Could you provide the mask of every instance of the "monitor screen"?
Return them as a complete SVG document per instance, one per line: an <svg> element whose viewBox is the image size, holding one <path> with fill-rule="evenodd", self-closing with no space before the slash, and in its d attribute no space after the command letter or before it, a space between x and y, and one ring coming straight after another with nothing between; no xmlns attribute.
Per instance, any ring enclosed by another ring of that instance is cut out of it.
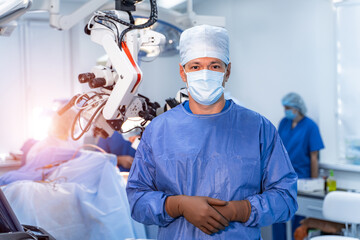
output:
<svg viewBox="0 0 360 240"><path fill-rule="evenodd" d="M23 228L22 227L12 209L4 194L2 190L0 188L0 233L17 232L24 232Z"/></svg>

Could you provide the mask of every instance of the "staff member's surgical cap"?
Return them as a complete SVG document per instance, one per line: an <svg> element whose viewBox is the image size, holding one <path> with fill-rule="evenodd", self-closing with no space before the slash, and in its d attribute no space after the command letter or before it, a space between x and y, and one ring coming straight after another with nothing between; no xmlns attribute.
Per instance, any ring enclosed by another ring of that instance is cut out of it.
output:
<svg viewBox="0 0 360 240"><path fill-rule="evenodd" d="M282 101L282 105L285 106L291 107L295 108L299 110L301 114L305 115L307 111L307 109L303 100L299 94L295 93L288 93L287 95L283 97Z"/></svg>
<svg viewBox="0 0 360 240"><path fill-rule="evenodd" d="M227 65L229 62L229 39L227 30L223 28L207 25L200 25L187 29L181 34L180 38L179 49L180 53L181 65L184 65L191 60L198 58L207 57L217 58L223 61Z"/></svg>

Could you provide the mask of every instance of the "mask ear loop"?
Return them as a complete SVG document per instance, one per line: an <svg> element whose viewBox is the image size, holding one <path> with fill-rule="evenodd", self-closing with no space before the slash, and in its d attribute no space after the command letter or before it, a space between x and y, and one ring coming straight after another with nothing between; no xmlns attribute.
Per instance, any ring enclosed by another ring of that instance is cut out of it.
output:
<svg viewBox="0 0 360 240"><path fill-rule="evenodd" d="M182 65L183 70L186 75L187 73L185 69L185 65Z"/></svg>
<svg viewBox="0 0 360 240"><path fill-rule="evenodd" d="M187 73L185 69L185 65L182 65L183 70L186 76L187 76L188 73ZM188 92L189 95L189 90L188 81L186 81L186 88Z"/></svg>

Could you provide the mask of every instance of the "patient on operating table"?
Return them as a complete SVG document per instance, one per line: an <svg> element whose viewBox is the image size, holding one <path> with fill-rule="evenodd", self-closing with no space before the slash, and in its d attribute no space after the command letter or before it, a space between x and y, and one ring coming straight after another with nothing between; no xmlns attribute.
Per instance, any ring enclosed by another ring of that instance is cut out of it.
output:
<svg viewBox="0 0 360 240"><path fill-rule="evenodd" d="M68 160L72 157L80 144L72 140L71 141L70 132L71 126L76 114L74 111L70 110L61 115L56 112L53 114L47 136L45 139L38 141L31 139L27 140L22 148L23 153L22 156L22 167L14 171L10 171L4 174L0 178L0 185L5 185L15 181L28 179L39 180L43 178L41 175L43 167L51 163L59 163ZM40 174L38 179L32 179L36 174ZM48 169L49 172L52 169Z"/></svg>
<svg viewBox="0 0 360 240"><path fill-rule="evenodd" d="M0 182L4 193L16 215L21 223L42 227L58 240L76 240L81 239L94 240L101 239L112 240L146 238L145 226L132 220L125 190L125 183L116 166L116 157L112 154L105 154L94 151L77 151L76 144L69 139L69 130L75 113L67 112L60 116L55 113L52 119L52 124L47 138L35 144L29 151L27 163L19 169L5 173L0 178Z"/></svg>

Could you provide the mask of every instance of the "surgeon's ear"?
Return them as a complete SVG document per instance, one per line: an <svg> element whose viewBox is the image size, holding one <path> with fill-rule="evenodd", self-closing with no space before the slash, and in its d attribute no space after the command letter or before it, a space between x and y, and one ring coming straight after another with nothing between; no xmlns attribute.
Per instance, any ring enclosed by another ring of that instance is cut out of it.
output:
<svg viewBox="0 0 360 240"><path fill-rule="evenodd" d="M227 70L225 74L225 82L227 82L229 78L231 71L231 63L229 63L227 67Z"/></svg>
<svg viewBox="0 0 360 240"><path fill-rule="evenodd" d="M180 64L179 63L179 67L180 75L184 83L185 82L186 84L186 74L185 74L183 66Z"/></svg>

